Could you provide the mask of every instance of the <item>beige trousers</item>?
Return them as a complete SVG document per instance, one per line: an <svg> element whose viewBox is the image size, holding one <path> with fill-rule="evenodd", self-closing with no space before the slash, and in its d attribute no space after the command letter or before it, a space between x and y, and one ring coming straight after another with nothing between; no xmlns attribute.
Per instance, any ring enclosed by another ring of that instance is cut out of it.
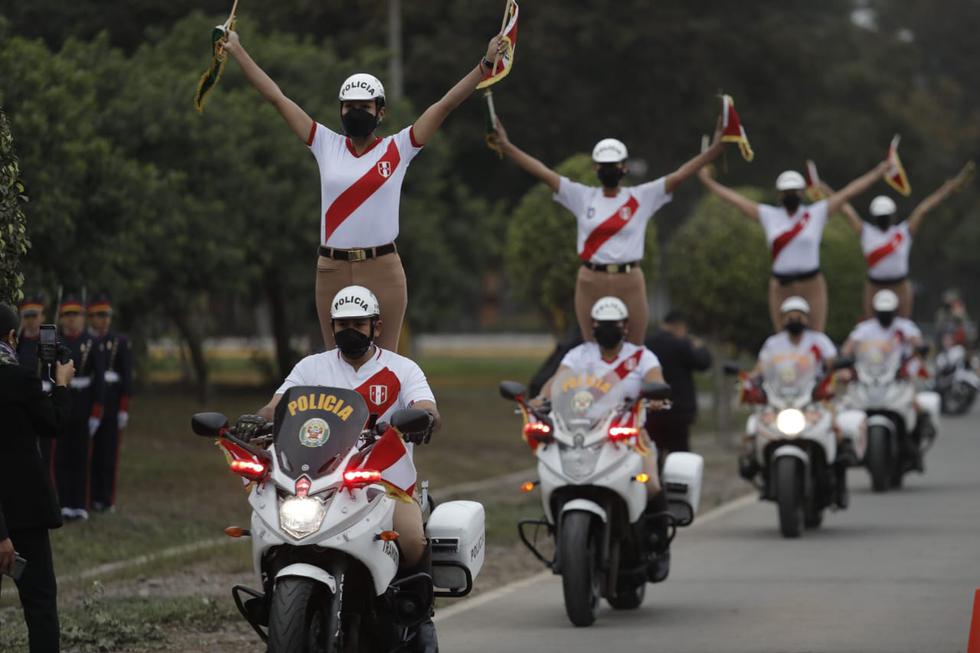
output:
<svg viewBox="0 0 980 653"><path fill-rule="evenodd" d="M584 340L593 341L591 313L592 305L599 299L605 296L616 296L625 303L629 312L628 341L635 344L643 344L648 321L648 310L645 281L642 271L639 267L635 267L628 273L615 273L594 271L581 265L578 272L574 298L576 317Z"/></svg>
<svg viewBox="0 0 980 653"><path fill-rule="evenodd" d="M783 329L780 311L780 306L784 300L792 296L800 296L807 300L810 306L809 328L821 332L825 331L827 311L827 288L825 278L821 272L815 276L805 280L792 282L786 285L781 285L777 279L771 277L769 283L769 306L771 319L774 331L779 332Z"/></svg>
<svg viewBox="0 0 980 653"><path fill-rule="evenodd" d="M410 568L416 566L423 557L427 541L424 530L420 505L414 500L410 502L396 501L393 520L393 528L399 535L397 542L401 553L399 567Z"/></svg>
<svg viewBox="0 0 980 653"><path fill-rule="evenodd" d="M399 254L394 253L358 262L341 261L320 256L317 262L315 289L315 299L324 345L328 350L335 346L330 315L330 308L333 297L342 289L350 285L361 285L372 291L379 300L383 324L382 333L375 341L379 346L390 351L397 351L398 344L407 305L407 282Z"/></svg>
<svg viewBox="0 0 980 653"><path fill-rule="evenodd" d="M864 317L869 317L873 314L872 303L872 298L879 290L888 289L896 293L899 299L899 306L897 314L902 317L911 318L913 306L913 295L911 283L909 279L905 279L896 283L881 283L866 279L865 283L864 298Z"/></svg>

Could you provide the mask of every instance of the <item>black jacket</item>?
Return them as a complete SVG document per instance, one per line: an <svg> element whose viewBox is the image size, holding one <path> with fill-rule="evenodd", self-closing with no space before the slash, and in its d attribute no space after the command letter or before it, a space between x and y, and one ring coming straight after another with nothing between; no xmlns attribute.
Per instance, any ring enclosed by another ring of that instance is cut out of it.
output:
<svg viewBox="0 0 980 653"><path fill-rule="evenodd" d="M645 344L660 360L665 380L672 388L672 414L695 416L697 412L697 399L693 376L693 371L707 370L711 365L711 354L705 347L695 348L690 339L677 337L663 329L646 338Z"/></svg>
<svg viewBox="0 0 980 653"><path fill-rule="evenodd" d="M50 396L42 391L39 377L20 366L0 364L0 473L0 505L4 515L0 519L0 529L4 519L8 530L36 528L56 528L62 525L57 495L51 485L49 472L42 463L37 438L54 438L58 436L67 420L71 407L70 393L66 387L55 387Z"/></svg>

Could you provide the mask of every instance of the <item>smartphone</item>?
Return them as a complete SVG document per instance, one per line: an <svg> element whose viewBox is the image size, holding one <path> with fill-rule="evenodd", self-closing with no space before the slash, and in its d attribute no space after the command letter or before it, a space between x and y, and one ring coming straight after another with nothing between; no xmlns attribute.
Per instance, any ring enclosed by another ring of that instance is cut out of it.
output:
<svg viewBox="0 0 980 653"><path fill-rule="evenodd" d="M15 555L15 559L13 567L8 574L6 571L4 574L10 576L13 580L18 581L21 577L28 561L19 555Z"/></svg>
<svg viewBox="0 0 980 653"><path fill-rule="evenodd" d="M41 362L47 366L53 365L57 359L57 327L53 324L44 324L40 325L38 356Z"/></svg>
<svg viewBox="0 0 980 653"><path fill-rule="evenodd" d="M55 346L57 343L57 327L53 324L44 324L40 326L39 345Z"/></svg>

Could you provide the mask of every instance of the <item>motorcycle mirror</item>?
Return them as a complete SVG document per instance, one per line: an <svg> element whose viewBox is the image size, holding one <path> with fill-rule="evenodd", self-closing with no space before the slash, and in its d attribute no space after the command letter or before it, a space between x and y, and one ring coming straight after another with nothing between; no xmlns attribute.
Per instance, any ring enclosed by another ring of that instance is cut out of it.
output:
<svg viewBox="0 0 980 653"><path fill-rule="evenodd" d="M653 382L643 383L640 393L640 395L643 399L654 400L665 400L671 398L671 388L667 383Z"/></svg>
<svg viewBox="0 0 980 653"><path fill-rule="evenodd" d="M424 429L428 426L430 417L426 410L409 408L399 410L394 413L390 420L391 426L403 433L412 433L420 431Z"/></svg>
<svg viewBox="0 0 980 653"><path fill-rule="evenodd" d="M201 436L208 437L218 437L221 430L228 427L228 421L225 415L217 412L203 412L192 415L191 426L194 433Z"/></svg>
<svg viewBox="0 0 980 653"><path fill-rule="evenodd" d="M853 367L855 363L855 358L852 356L843 356L836 359L835 360L832 367L835 370L839 370L851 367Z"/></svg>
<svg viewBox="0 0 980 653"><path fill-rule="evenodd" d="M733 376L739 374L741 371L740 367L738 363L734 361L726 361L723 366L723 373L726 375Z"/></svg>
<svg viewBox="0 0 980 653"><path fill-rule="evenodd" d="M518 382L512 381L504 381L500 383L499 390L501 396L506 399L515 401L525 396L527 391L526 386Z"/></svg>

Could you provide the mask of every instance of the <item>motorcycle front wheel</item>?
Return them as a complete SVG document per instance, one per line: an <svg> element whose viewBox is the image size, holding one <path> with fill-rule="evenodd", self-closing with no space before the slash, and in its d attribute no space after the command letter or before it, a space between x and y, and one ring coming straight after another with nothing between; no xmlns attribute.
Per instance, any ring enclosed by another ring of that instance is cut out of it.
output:
<svg viewBox="0 0 980 653"><path fill-rule="evenodd" d="M309 578L297 577L285 577L276 582L270 609L268 653L339 653L342 649L339 630L330 616L333 596L324 585Z"/></svg>
<svg viewBox="0 0 980 653"><path fill-rule="evenodd" d="M802 529L804 506L802 464L795 458L787 456L777 459L775 467L775 486L780 528L782 535L787 538L798 538Z"/></svg>
<svg viewBox="0 0 980 653"><path fill-rule="evenodd" d="M572 511L563 516L559 539L559 555L566 612L572 624L578 627L592 626L596 618L600 601L596 538L592 528L593 517L590 513L579 511Z"/></svg>
<svg viewBox="0 0 980 653"><path fill-rule="evenodd" d="M872 483L873 492L884 492L892 486L894 461L889 430L883 426L877 425L869 427L866 457Z"/></svg>

